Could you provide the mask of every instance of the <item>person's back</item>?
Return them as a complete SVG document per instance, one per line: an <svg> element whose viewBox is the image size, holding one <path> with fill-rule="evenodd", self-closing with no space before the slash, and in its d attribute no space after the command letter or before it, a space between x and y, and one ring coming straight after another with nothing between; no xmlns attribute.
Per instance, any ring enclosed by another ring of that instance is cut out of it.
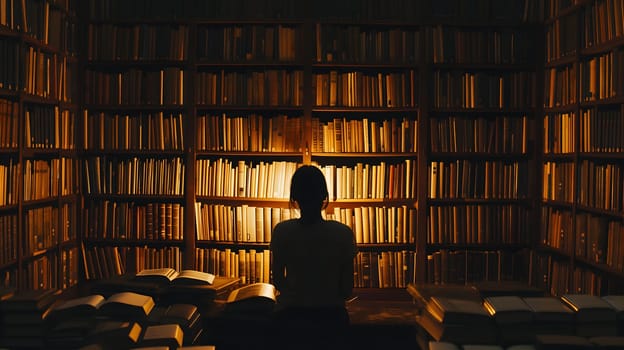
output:
<svg viewBox="0 0 624 350"><path fill-rule="evenodd" d="M345 299L351 295L353 280L353 234L349 227L339 222L322 220L312 223L305 223L298 219L293 219L280 223L275 227L272 245L273 251L281 252L283 261L287 268L287 276L284 281L276 282L280 291L279 302L284 306L307 307L343 307Z"/></svg>
<svg viewBox="0 0 624 350"><path fill-rule="evenodd" d="M322 211L327 203L328 193L325 179L321 171L313 166L301 166L295 173L291 181L291 203L299 207L301 218L288 220L277 224L273 230L271 244L272 260L271 269L273 282L279 292L275 317L277 329L275 334L285 347L290 348L300 347L303 343L320 345L324 348L344 348L349 317L345 305L345 300L350 297L353 287L353 262L356 252L353 230L340 222L323 220Z"/></svg>

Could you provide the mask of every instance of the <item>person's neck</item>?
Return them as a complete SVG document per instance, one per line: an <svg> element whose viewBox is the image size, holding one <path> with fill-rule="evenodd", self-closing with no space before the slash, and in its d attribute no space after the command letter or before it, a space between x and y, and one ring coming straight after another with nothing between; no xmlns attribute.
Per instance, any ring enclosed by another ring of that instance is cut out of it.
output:
<svg viewBox="0 0 624 350"><path fill-rule="evenodd" d="M312 224L320 222L323 220L322 216L320 212L308 213L306 213L302 212L301 215L300 219L302 223L307 224Z"/></svg>

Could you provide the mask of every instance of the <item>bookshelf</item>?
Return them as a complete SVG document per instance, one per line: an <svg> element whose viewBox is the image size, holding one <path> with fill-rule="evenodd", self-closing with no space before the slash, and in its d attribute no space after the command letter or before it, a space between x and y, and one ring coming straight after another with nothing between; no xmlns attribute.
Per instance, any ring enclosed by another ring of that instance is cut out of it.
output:
<svg viewBox="0 0 624 350"><path fill-rule="evenodd" d="M470 9L452 1L445 1L431 5L437 22L426 28L426 58L429 92L425 118L427 143L425 168L420 171L427 178L424 198L419 197L419 210L426 209L423 233L426 245L425 280L431 283L477 283L487 281L528 280L530 273L531 248L533 243L531 217L535 214L531 195L535 190L534 151L536 143L534 131L537 94L536 56L530 54L539 48L539 27L521 12L507 12L493 3L483 2Z"/></svg>
<svg viewBox="0 0 624 350"><path fill-rule="evenodd" d="M76 14L73 4L68 1L35 1L4 2L0 19L0 46L3 53L3 64L0 70L0 116L1 122L0 183L2 196L0 210L2 249L0 256L0 285L23 289L68 288L78 283L78 248L79 174L75 136L77 131L76 116L78 101L75 84L77 69L77 45L75 36Z"/></svg>
<svg viewBox="0 0 624 350"><path fill-rule="evenodd" d="M545 83L543 116L544 124L543 167L540 254L538 258L540 283L554 294L573 293L589 293L599 295L621 291L622 264L622 195L621 118L622 113L621 84L621 53L623 41L622 16L622 1L564 1L557 6L552 2L545 24L547 51L545 58Z"/></svg>
<svg viewBox="0 0 624 350"><path fill-rule="evenodd" d="M515 280L530 281L560 295L564 291L602 292L619 286L607 279L622 280L622 138L622 27L621 0L515 1L507 6L496 0L481 0L468 7L461 1L356 0L337 3L324 0L309 5L286 0L186 1L89 1L76 6L70 1L28 0L0 16L0 50L8 61L0 69L0 268L3 283L26 288L73 285L80 277L98 279L151 267L194 268L225 276L241 276L245 282L268 281L270 229L278 222L298 214L287 202L289 177L298 164L316 164L323 170L330 186L330 203L324 214L353 227L358 245L355 286L365 288L401 288L411 281L445 283Z"/></svg>

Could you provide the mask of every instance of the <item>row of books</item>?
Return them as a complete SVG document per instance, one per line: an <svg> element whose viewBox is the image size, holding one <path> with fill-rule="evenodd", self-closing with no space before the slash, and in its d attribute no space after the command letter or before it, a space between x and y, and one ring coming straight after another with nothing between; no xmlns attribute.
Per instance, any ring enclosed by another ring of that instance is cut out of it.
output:
<svg viewBox="0 0 624 350"><path fill-rule="evenodd" d="M219 242L240 242L269 243L271 240L271 233L276 224L282 221L293 218L298 217L297 209L291 208L256 207L245 204L238 206L231 206L219 204L208 204L197 202L195 204L195 227L197 240Z"/></svg>
<svg viewBox="0 0 624 350"><path fill-rule="evenodd" d="M415 70L409 70L394 72L354 71L343 71L331 70L327 72L313 72L312 83L313 98L316 106L370 107L415 107L417 103L418 84Z"/></svg>
<svg viewBox="0 0 624 350"><path fill-rule="evenodd" d="M97 240L166 240L181 241L184 233L184 206L179 203L150 203L118 202L106 200L100 201L91 200L86 203L82 217L85 230L85 238Z"/></svg>
<svg viewBox="0 0 624 350"><path fill-rule="evenodd" d="M624 230L623 224L617 220L612 220L602 217L585 213L578 213L576 219L576 232L581 234L581 239L577 239L577 251L580 257L599 264L605 264L615 270L620 271L624 271L624 259L623 252L624 244L622 237Z"/></svg>
<svg viewBox="0 0 624 350"><path fill-rule="evenodd" d="M84 180L86 187L86 193L91 194L151 195L183 195L185 190L185 165L182 159L176 156L170 159L157 159L151 158L145 159L134 157L130 159L119 159L115 157L97 156L86 159L84 163Z"/></svg>
<svg viewBox="0 0 624 350"><path fill-rule="evenodd" d="M543 163L542 190L542 199L551 200L570 203L574 203L574 186L575 164L571 162L560 162L548 161Z"/></svg>
<svg viewBox="0 0 624 350"><path fill-rule="evenodd" d="M76 71L76 64L74 63L65 56L46 52L41 49L28 45L22 50L17 51L19 56L16 57L16 65L12 68L15 72L15 90L19 90L34 95L54 99L65 102L71 102L75 101L76 93L74 84Z"/></svg>
<svg viewBox="0 0 624 350"><path fill-rule="evenodd" d="M151 269L169 267L178 271L182 270L183 262L183 255L180 247L163 247L159 248L151 247L135 247L136 261L136 268L138 272L145 269Z"/></svg>
<svg viewBox="0 0 624 350"><path fill-rule="evenodd" d="M562 66L547 68L544 74L544 87L543 91L544 95L544 107L551 108L565 106L573 104L578 101L577 88L577 77L575 68L571 65Z"/></svg>
<svg viewBox="0 0 624 350"><path fill-rule="evenodd" d="M401 27L379 28L354 25L340 25L315 23L315 32L316 62L325 63L369 63L374 62L413 63L418 61L421 46L420 39L420 33L417 29L410 27Z"/></svg>
<svg viewBox="0 0 624 350"><path fill-rule="evenodd" d="M17 148L18 144L18 137L19 111L19 106L18 102L0 98L0 148ZM0 86L2 81L1 72L0 74Z"/></svg>
<svg viewBox="0 0 624 350"><path fill-rule="evenodd" d="M580 152L611 152L618 153L624 151L624 114L619 107L615 109L586 109L581 111L580 118L580 127L581 131L579 141Z"/></svg>
<svg viewBox="0 0 624 350"><path fill-rule="evenodd" d="M542 274L538 277L536 286L545 290L552 295L557 296L572 292L577 293L585 293L593 295L601 295L605 289L609 289L607 285L610 282L602 275L597 273L593 270L576 265L573 269L569 261L556 259L551 255L538 255L535 263Z"/></svg>
<svg viewBox="0 0 624 350"><path fill-rule="evenodd" d="M86 70L85 79L85 103L90 104L155 105L182 105L184 101L184 69L177 67L167 67L162 69L152 70L132 68L122 71L114 72L90 70Z"/></svg>
<svg viewBox="0 0 624 350"><path fill-rule="evenodd" d="M226 112L220 115L200 115L196 121L196 141L198 150L217 151L288 152L301 152L303 148L303 116L289 116L284 114L268 115L254 114L233 115Z"/></svg>
<svg viewBox="0 0 624 350"><path fill-rule="evenodd" d="M216 159L197 159L196 164L196 195L201 196L213 196L263 198L288 198L289 193L288 182L299 164L286 161L260 162L240 160L233 160L222 158Z"/></svg>
<svg viewBox="0 0 624 350"><path fill-rule="evenodd" d="M551 62L564 57L568 57L574 55L577 51L577 47L578 33L580 33L578 19L575 13L570 13L557 18L546 26L545 51L545 56L546 62Z"/></svg>
<svg viewBox="0 0 624 350"><path fill-rule="evenodd" d="M59 265L58 254L49 254L38 257L28 264L23 267L20 272L20 289L27 290L37 290L53 288L58 288L58 270Z"/></svg>
<svg viewBox="0 0 624 350"><path fill-rule="evenodd" d="M98 280L109 279L124 274L126 270L126 263L128 260L128 255L132 255L130 251L132 248L120 246L95 246L87 248L83 245L81 248L82 266L87 280Z"/></svg>
<svg viewBox="0 0 624 350"><path fill-rule="evenodd" d="M579 167L578 194L579 203L585 206L602 209L615 212L622 212L623 208L624 194L624 187L623 183L624 179L623 169L621 164L613 163L600 163L588 160L582 160Z"/></svg>
<svg viewBox="0 0 624 350"><path fill-rule="evenodd" d="M89 24L87 31L88 44L86 54L89 61L133 61L156 60L171 60L182 61L187 59L187 52L189 44L189 29L187 25L158 25L148 24L119 26L114 24L106 23L102 24Z"/></svg>
<svg viewBox="0 0 624 350"><path fill-rule="evenodd" d="M579 236L575 236L575 232L573 229L573 221L572 212L568 210L562 210L546 206L541 207L541 219L540 238L541 244L554 248L567 253L572 253L573 246L572 243L575 238L579 244L581 240L584 242L586 241L586 232L579 230L577 226L577 232ZM577 213L577 216L582 215L581 213ZM578 252L580 247L576 246ZM579 237L582 233L583 237Z"/></svg>
<svg viewBox="0 0 624 350"><path fill-rule="evenodd" d="M245 283L254 283L259 282L270 283L270 260L271 254L269 250L243 249L236 250L227 248L222 250L211 248L196 248L196 266L198 270L208 272L219 276L232 277L239 277ZM405 288L409 282L413 282L415 255L414 251L385 251L381 252L358 252L354 264L354 286L366 288Z"/></svg>
<svg viewBox="0 0 624 350"><path fill-rule="evenodd" d="M582 45L587 48L597 46L612 40L620 38L624 35L624 3L620 0L605 0L603 1L597 1L589 3L582 15L582 22L583 30L580 31Z"/></svg>
<svg viewBox="0 0 624 350"><path fill-rule="evenodd" d="M43 43L63 50L75 47L76 39L74 32L67 27L72 25L67 14L67 8L61 8L46 1L22 0L3 0L0 4L0 26L8 27L10 30L19 31L29 34Z"/></svg>
<svg viewBox="0 0 624 350"><path fill-rule="evenodd" d="M35 105L27 105L24 111L24 147L30 148L74 149L75 145L75 134L76 126L74 113L70 110L60 109L57 105L52 108Z"/></svg>
<svg viewBox="0 0 624 350"><path fill-rule="evenodd" d="M230 105L253 106L303 106L303 71L298 69L282 70L271 69L261 70L250 70L244 71L201 71L196 74L196 97L195 102L202 105Z"/></svg>
<svg viewBox="0 0 624 350"><path fill-rule="evenodd" d="M23 232L23 237L22 246L24 254L29 255L40 251L45 250L58 244L58 235L60 234L59 219L59 207L45 206L47 207L28 209L24 215Z"/></svg>
<svg viewBox="0 0 624 350"><path fill-rule="evenodd" d="M19 167L17 163L13 158L9 158L8 163L0 164L0 207L4 206L17 204L19 193Z"/></svg>
<svg viewBox="0 0 624 350"><path fill-rule="evenodd" d="M434 64L442 63L459 64L473 63L504 64L523 64L529 61L528 53L531 49L532 38L529 37L528 32L513 30L499 30L495 31L489 30L467 29L456 27L438 26L426 29L430 52L430 58Z"/></svg>
<svg viewBox="0 0 624 350"><path fill-rule="evenodd" d="M78 207L73 203L64 203L60 205L60 221L59 234L62 242L67 242L76 238L78 234L78 219L77 221L78 213Z"/></svg>
<svg viewBox="0 0 624 350"><path fill-rule="evenodd" d="M2 247L0 250L0 266L4 266L14 261L17 257L17 242L18 216L14 214L3 214L0 218L0 246Z"/></svg>
<svg viewBox="0 0 624 350"><path fill-rule="evenodd" d="M528 184L529 170L526 162L510 161L464 160L450 161L430 161L428 182L429 186L429 198L473 198L496 199L514 199L523 198L528 193Z"/></svg>
<svg viewBox="0 0 624 350"><path fill-rule="evenodd" d="M579 65L579 88L582 101L594 101L612 98L622 94L624 87L624 53L624 49L617 48L612 51L581 61Z"/></svg>
<svg viewBox="0 0 624 350"><path fill-rule="evenodd" d="M406 288L409 283L414 283L415 279L415 266L416 262L415 258L416 254L414 251L403 250L399 251L386 251L364 252L358 252L354 264L354 287L359 288Z"/></svg>
<svg viewBox="0 0 624 350"><path fill-rule="evenodd" d="M554 153L558 154L565 153L574 153L576 150L576 112L566 112L564 113L560 113L546 114L543 119L543 153Z"/></svg>
<svg viewBox="0 0 624 350"><path fill-rule="evenodd" d="M427 243L432 244L497 244L516 245L529 244L530 218L529 209L519 205L456 205L451 206L430 206L427 225Z"/></svg>
<svg viewBox="0 0 624 350"><path fill-rule="evenodd" d="M522 251L516 252L504 250L455 250L441 249L427 255L426 279L427 283L439 284L452 284L469 285L476 282L498 282L523 280L528 275L529 269L529 261L526 252Z"/></svg>
<svg viewBox="0 0 624 350"><path fill-rule="evenodd" d="M23 167L23 182L24 186L23 193L23 199L27 201L30 200L45 199L59 195L63 196L73 194L78 192L78 177L79 171L77 161L71 158L49 159L48 161L43 159L37 160L25 159Z"/></svg>
<svg viewBox="0 0 624 350"><path fill-rule="evenodd" d="M535 73L527 72L468 72L435 70L432 76L432 107L437 108L465 108L469 109L478 108L518 108L525 109L535 105L535 97L533 92L536 86Z"/></svg>
<svg viewBox="0 0 624 350"><path fill-rule="evenodd" d="M418 121L407 116L399 117L394 116L385 118L381 120L366 117L354 119L343 117L334 117L328 120L317 117L312 117L312 152L329 152L333 153L352 152L396 152L405 153L417 151L418 137Z"/></svg>
<svg viewBox="0 0 624 350"><path fill-rule="evenodd" d="M101 112L96 112L85 110L83 115L84 135L84 142L86 150L184 150L184 123L185 116L181 113L168 113L164 112L146 113L141 112L124 114Z"/></svg>
<svg viewBox="0 0 624 350"><path fill-rule="evenodd" d="M377 164L369 164L357 163L353 166L341 165L320 165L328 184L329 200L352 199L409 199L416 198L417 170L417 162L410 158L393 163L382 161Z"/></svg>
<svg viewBox="0 0 624 350"><path fill-rule="evenodd" d="M299 51L301 29L297 26L283 25L268 25L249 24L245 25L233 25L221 26L213 25L199 26L197 36L197 54L199 59L209 62L289 62L296 61Z"/></svg>
<svg viewBox="0 0 624 350"><path fill-rule="evenodd" d="M197 270L206 272L223 277L236 277L240 278L243 284L247 284L261 282L266 283L270 283L270 267L271 255L269 249L251 249L247 250L243 249L234 249L226 248L222 250L211 248L196 248L195 253L195 265Z"/></svg>
<svg viewBox="0 0 624 350"><path fill-rule="evenodd" d="M530 135L529 121L527 116L523 114L522 116L506 115L495 116L491 118L486 116L458 116L454 115L430 117L430 152L473 152L496 153L520 153L525 154L527 150L528 135Z"/></svg>
<svg viewBox="0 0 624 350"><path fill-rule="evenodd" d="M83 276L80 274L79 261L79 252L77 247L72 247L70 248L62 248L60 255L60 261L61 269L60 267L61 282L59 288L65 290L69 288L78 284L79 280Z"/></svg>
<svg viewBox="0 0 624 350"><path fill-rule="evenodd" d="M403 244L414 243L416 232L416 209L404 205L397 207L375 207L365 206L350 208L346 208L334 207L333 211L327 212L326 217L343 223L352 228L355 235L356 244L382 244L386 243L397 244Z"/></svg>

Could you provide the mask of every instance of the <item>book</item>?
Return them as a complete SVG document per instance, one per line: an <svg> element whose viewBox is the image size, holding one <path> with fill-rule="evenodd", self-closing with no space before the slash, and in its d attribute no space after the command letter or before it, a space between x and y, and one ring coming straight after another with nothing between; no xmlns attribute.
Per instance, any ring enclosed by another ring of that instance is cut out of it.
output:
<svg viewBox="0 0 624 350"><path fill-rule="evenodd" d="M48 316L48 319L53 320L61 320L71 318L91 318L95 316L100 306L105 302L105 298L102 295L96 294L86 296L67 300L56 304L52 308Z"/></svg>
<svg viewBox="0 0 624 350"><path fill-rule="evenodd" d="M587 338L579 336L573 335L547 334L536 335L535 345L536 343L536 349L541 350L584 350L593 349L592 345Z"/></svg>
<svg viewBox="0 0 624 350"><path fill-rule="evenodd" d="M497 324L505 324L530 323L532 320L533 313L527 304L519 296L497 296L485 298L484 303L485 308L495 321Z"/></svg>
<svg viewBox="0 0 624 350"><path fill-rule="evenodd" d="M594 337L589 338L590 343L594 345L593 349L600 350L611 350L620 349L620 350L624 348L624 336L600 336Z"/></svg>
<svg viewBox="0 0 624 350"><path fill-rule="evenodd" d="M277 301L277 290L274 285L267 283L257 282L232 290L226 298L226 311L230 313L256 313L260 314L267 313L272 311Z"/></svg>
<svg viewBox="0 0 624 350"><path fill-rule="evenodd" d="M606 300L602 299L598 296L587 294L565 294L561 296L561 300L568 306L575 311L577 323L602 322L611 322L615 323L616 317L615 309Z"/></svg>
<svg viewBox="0 0 624 350"><path fill-rule="evenodd" d="M184 335L184 344L195 344L202 331L201 317L197 306L190 304L173 304L166 306L158 306L152 311L148 317L148 322L150 325L165 324L177 324L182 328Z"/></svg>
<svg viewBox="0 0 624 350"><path fill-rule="evenodd" d="M491 317L481 303L473 300L464 300L445 297L433 296L427 304L426 309L438 322L446 324L460 324L483 323L488 323L491 321Z"/></svg>
<svg viewBox="0 0 624 350"><path fill-rule="evenodd" d="M417 324L427 333L429 338L439 342L449 342L457 344L495 344L497 341L497 335L496 328L493 322L487 323L444 323L440 321L426 309L416 319Z"/></svg>
<svg viewBox="0 0 624 350"><path fill-rule="evenodd" d="M146 319L155 306L155 303L152 297L145 295L132 292L121 292L112 295L105 300L100 306L99 309L98 316L107 317L115 319L119 319L137 321Z"/></svg>
<svg viewBox="0 0 624 350"><path fill-rule="evenodd" d="M155 269L145 269L137 273L135 277L135 280L143 282L150 282L162 284L193 285L209 285L213 283L216 275L196 270L183 270L179 272L172 268L157 268Z"/></svg>
<svg viewBox="0 0 624 350"><path fill-rule="evenodd" d="M42 310L48 308L54 301L60 295L61 291L56 289L36 289L32 290L23 290L15 293L0 304L3 311L29 311Z"/></svg>
<svg viewBox="0 0 624 350"><path fill-rule="evenodd" d="M114 346L116 348L128 348L136 346L140 338L143 329L139 323L130 321L100 320L94 327L87 337L87 344L100 344L106 348Z"/></svg>
<svg viewBox="0 0 624 350"><path fill-rule="evenodd" d="M460 347L455 344L450 342L436 341L430 341L428 344L428 349L431 350L460 350Z"/></svg>
<svg viewBox="0 0 624 350"><path fill-rule="evenodd" d="M575 331L574 318L574 312L559 299L554 297L528 297L523 299L533 313L533 332L536 334L554 334L573 335Z"/></svg>
<svg viewBox="0 0 624 350"><path fill-rule="evenodd" d="M181 327L177 324L164 324L160 325L152 325L147 327L143 336L139 344L144 347L147 346L167 346L171 348L177 348L183 345L184 333Z"/></svg>

